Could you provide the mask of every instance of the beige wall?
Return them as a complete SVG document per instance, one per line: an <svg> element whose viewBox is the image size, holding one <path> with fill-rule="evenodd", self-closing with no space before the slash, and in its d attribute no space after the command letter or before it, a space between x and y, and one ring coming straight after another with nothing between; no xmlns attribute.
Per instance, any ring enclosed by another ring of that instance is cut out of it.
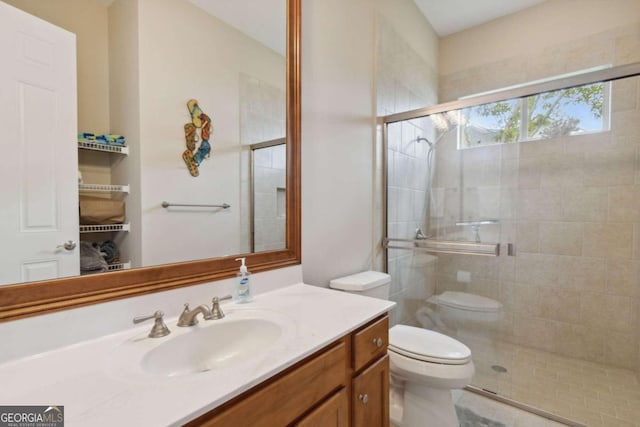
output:
<svg viewBox="0 0 640 427"><path fill-rule="evenodd" d="M376 97L377 101L377 115L381 116L437 104L438 69L438 38L428 22L424 19L412 0L393 2L377 1ZM387 186L388 209L387 214L387 232L389 237L412 239L417 227L424 227L424 210L428 180L426 164L428 151L427 145L416 141L419 136L432 138L433 130L429 120L423 119L394 124L389 127L388 146L386 154L388 179ZM434 272L436 258L427 254L409 251L389 250L387 260L388 271L391 276L390 299L398 304L392 315L392 323L413 324L416 311L425 299L432 295L435 287ZM376 154L376 222L379 226L374 234L376 246L375 269L384 269L384 253L381 243L384 228L382 212L382 181L383 173L382 142L379 138Z"/></svg>
<svg viewBox="0 0 640 427"><path fill-rule="evenodd" d="M241 204L240 75L252 76L284 92L286 80L285 58L184 0L139 0L140 139L141 183L143 225L142 236L142 265L151 265L239 253L241 246ZM198 99L201 109L212 118L211 157L202 161L199 178L190 177L181 156L185 149L184 124L191 121L186 104L190 98ZM232 208L222 211L172 212L159 207L164 200L175 203L212 204L228 203ZM202 233L207 233L209 238L203 240Z"/></svg>
<svg viewBox="0 0 640 427"><path fill-rule="evenodd" d="M549 0L530 8L442 38L440 42L440 74L446 75L481 65L508 59L522 52L535 56L553 46L582 40L613 28L636 24L640 15L640 3L636 0Z"/></svg>
<svg viewBox="0 0 640 427"><path fill-rule="evenodd" d="M478 260L471 257L441 256L438 262L437 292L459 290L480 294L499 300L504 304L504 317L491 332L502 340L565 355L632 369L637 366L638 354L640 275L638 236L640 232L640 212L637 208L640 146L640 84L637 79L614 82L612 90L612 131L603 133L456 151L455 138L439 148L435 191L444 195L442 211L437 213L441 237L472 239L471 232L451 225L456 218L471 219L481 216L499 219L501 225L485 227L480 233L486 241L514 242L517 256ZM441 42L440 93L443 100L603 64L621 64L640 61L640 17L638 2L551 1L531 9L449 37ZM501 389L488 365L477 364L479 383ZM508 378L510 394L530 392L522 387L531 377ZM472 280L466 284L457 280L457 271L470 271ZM550 36L538 37L533 31L537 28ZM560 386L550 381L545 388ZM545 395L540 389L535 396Z"/></svg>
<svg viewBox="0 0 640 427"><path fill-rule="evenodd" d="M80 132L109 133L109 67L108 44L108 23L107 8L103 2L96 0L2 0L8 3L58 26L76 34L77 38L78 84L78 127Z"/></svg>

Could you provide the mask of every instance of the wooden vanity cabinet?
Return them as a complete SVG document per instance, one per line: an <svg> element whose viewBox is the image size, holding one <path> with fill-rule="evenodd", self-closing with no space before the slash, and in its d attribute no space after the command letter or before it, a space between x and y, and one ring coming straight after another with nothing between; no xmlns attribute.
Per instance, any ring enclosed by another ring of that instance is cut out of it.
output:
<svg viewBox="0 0 640 427"><path fill-rule="evenodd" d="M388 339L388 316L384 315L334 342L290 368L215 409L186 424L190 427L200 426L213 427L283 427L287 426L306 427L389 427L389 363L386 354Z"/></svg>
<svg viewBox="0 0 640 427"><path fill-rule="evenodd" d="M387 316L373 322L352 334L353 348L353 355L352 359L353 373L351 396L352 427L389 427L389 359L387 355L389 320Z"/></svg>

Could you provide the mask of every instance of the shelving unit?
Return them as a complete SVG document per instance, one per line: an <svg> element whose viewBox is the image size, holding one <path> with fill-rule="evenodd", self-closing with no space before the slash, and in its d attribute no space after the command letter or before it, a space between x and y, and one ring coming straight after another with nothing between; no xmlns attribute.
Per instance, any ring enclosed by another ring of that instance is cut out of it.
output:
<svg viewBox="0 0 640 427"><path fill-rule="evenodd" d="M116 193L124 193L128 194L130 189L130 185L118 185L96 184L79 184L79 192L100 192L105 193L103 192Z"/></svg>
<svg viewBox="0 0 640 427"><path fill-rule="evenodd" d="M78 141L78 147L81 149L106 152L127 155L129 154L129 147L126 146L112 145L88 142L82 142Z"/></svg>
<svg viewBox="0 0 640 427"><path fill-rule="evenodd" d="M130 232L130 224L125 223L123 224L96 225L80 225L80 233L91 233L114 232Z"/></svg>
<svg viewBox="0 0 640 427"><path fill-rule="evenodd" d="M100 235L94 233L125 233L130 231L130 223L116 224L80 225L79 230L80 234L85 236L84 240L89 241L110 240L112 239L117 241L113 235L109 234L105 237L97 237ZM113 198L127 196L130 192L130 186L127 184L118 185L114 184L78 183L78 191L81 193L97 193L102 194L104 198L106 193L110 194L105 197ZM78 141L78 149L83 150L117 155L117 158L113 158L107 162L111 165L106 167L113 168L114 162L119 162L120 156L127 156L129 153L129 147L124 145L111 145L94 142L84 142ZM114 271L127 270L131 268L131 261L112 263L108 265L107 271ZM90 168L93 163L91 160L85 160L89 163L80 163Z"/></svg>

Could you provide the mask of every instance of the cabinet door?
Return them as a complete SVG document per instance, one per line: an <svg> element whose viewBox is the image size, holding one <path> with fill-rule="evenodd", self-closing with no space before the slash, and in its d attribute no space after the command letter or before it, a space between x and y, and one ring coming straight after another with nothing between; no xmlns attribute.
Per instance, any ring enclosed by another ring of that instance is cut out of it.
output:
<svg viewBox="0 0 640 427"><path fill-rule="evenodd" d="M386 355L353 379L352 396L353 418L353 427L389 427L389 359Z"/></svg>
<svg viewBox="0 0 640 427"><path fill-rule="evenodd" d="M348 398L345 388L338 392L296 424L296 427L348 427Z"/></svg>

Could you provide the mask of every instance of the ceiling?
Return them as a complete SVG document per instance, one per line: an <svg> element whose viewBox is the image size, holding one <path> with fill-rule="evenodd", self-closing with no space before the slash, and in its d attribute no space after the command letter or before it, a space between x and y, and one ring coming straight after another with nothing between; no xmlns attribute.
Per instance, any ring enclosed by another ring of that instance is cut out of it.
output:
<svg viewBox="0 0 640 427"><path fill-rule="evenodd" d="M463 30L530 7L543 2L544 0L427 0L414 0L421 11L425 16L439 36L443 37Z"/></svg>

